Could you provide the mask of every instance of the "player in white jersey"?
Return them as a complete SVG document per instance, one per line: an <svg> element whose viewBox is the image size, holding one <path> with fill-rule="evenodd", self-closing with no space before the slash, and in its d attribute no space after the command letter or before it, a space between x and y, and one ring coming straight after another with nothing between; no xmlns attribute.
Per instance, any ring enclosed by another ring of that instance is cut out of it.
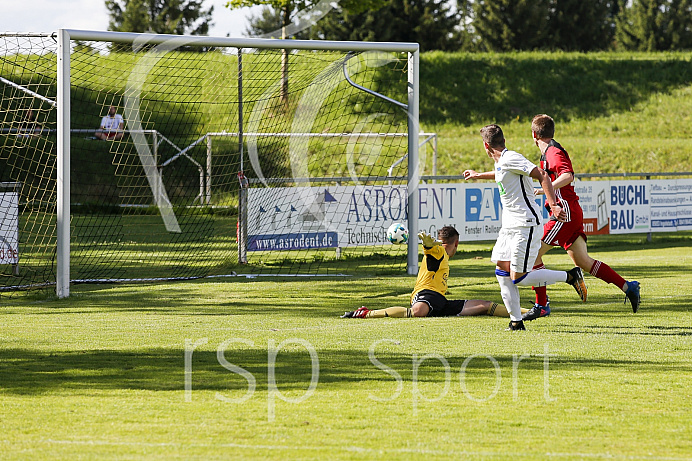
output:
<svg viewBox="0 0 692 461"><path fill-rule="evenodd" d="M487 155L495 161L495 171L480 173L473 170L464 171L464 179L493 179L497 182L503 208L501 229L490 259L496 264L496 276L500 285L501 295L511 318L508 330L526 330L521 315L519 291L517 285L528 286L543 286L559 282L571 283L584 302L587 296L587 290L580 267L576 267L568 271L555 271L544 269L531 271L541 246L542 226L539 207L535 200L532 178L540 182L553 215L562 222L567 217L558 203L548 174L517 152L508 150L505 146L505 139L501 128L495 124L482 127L481 134Z"/></svg>
<svg viewBox="0 0 692 461"><path fill-rule="evenodd" d="M123 137L124 121L123 117L119 114L116 113L116 106L109 106L108 114L102 118L99 128L95 134L95 138L103 140L119 140Z"/></svg>

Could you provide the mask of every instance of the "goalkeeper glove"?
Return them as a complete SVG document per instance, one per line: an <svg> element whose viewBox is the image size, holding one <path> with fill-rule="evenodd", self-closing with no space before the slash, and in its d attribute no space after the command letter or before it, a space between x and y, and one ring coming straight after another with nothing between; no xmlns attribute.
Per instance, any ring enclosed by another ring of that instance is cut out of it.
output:
<svg viewBox="0 0 692 461"><path fill-rule="evenodd" d="M418 236L422 241L425 248L429 249L435 246L441 245L441 243L433 239L433 237L425 232L422 232L418 234Z"/></svg>

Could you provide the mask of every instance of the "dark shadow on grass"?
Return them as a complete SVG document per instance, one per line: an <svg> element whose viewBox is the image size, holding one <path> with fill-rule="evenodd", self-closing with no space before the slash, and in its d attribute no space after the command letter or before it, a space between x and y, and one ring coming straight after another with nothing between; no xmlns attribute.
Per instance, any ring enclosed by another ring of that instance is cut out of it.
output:
<svg viewBox="0 0 692 461"><path fill-rule="evenodd" d="M689 248L692 254L692 231L682 231L671 233L652 233L652 241L647 241L647 234L629 234L595 235L588 236L587 241L589 251L598 252L619 252L639 250L678 248L684 249ZM494 241L480 242L488 245L488 250L480 250L473 247L480 243L472 242L461 242L455 260L462 259L472 259L477 258L489 262L490 254ZM547 253L551 255L561 253L567 255L559 246Z"/></svg>
<svg viewBox="0 0 692 461"><path fill-rule="evenodd" d="M642 327L628 326L614 326L592 325L586 325L580 328L570 325L562 329L558 325L555 332L566 333L583 334L616 335L657 336L669 337L670 336L692 336L692 328L686 327L668 327L646 326Z"/></svg>
<svg viewBox="0 0 692 461"><path fill-rule="evenodd" d="M366 299L374 299L385 298L396 297L412 293L410 289L403 288L398 290L378 293L364 295L363 298Z"/></svg>
<svg viewBox="0 0 692 461"><path fill-rule="evenodd" d="M73 294L72 299L54 300L33 306L42 308L32 311L32 315L54 315L82 313L86 315L117 313L149 314L164 316L266 316L279 324L287 318L333 318L363 305L371 309L379 309L397 305L406 305L415 280L408 276L387 278L387 285L372 279L351 279L345 280L321 279L318 285L314 280L292 280L281 283L242 279L236 280L180 282L166 285L166 289L143 290L139 288L131 291L110 285L91 285ZM601 318L632 314L630 304L624 304L624 294L612 285L605 294L591 294L588 303L581 303L570 286L561 284L549 289L554 314L549 320L561 315L581 315ZM481 299L502 302L492 267L469 266L452 268L449 299ZM692 304L692 293L651 300L647 299L648 282L642 282L641 314L669 312L686 312ZM685 267L652 269L631 267L622 267L622 274L631 279L641 277L651 278L676 276L683 277L689 272ZM533 292L528 288L521 288L522 306L528 308L533 301ZM3 315L24 315L27 311L22 307L4 307ZM591 284L606 284L589 276L587 282Z"/></svg>
<svg viewBox="0 0 692 461"><path fill-rule="evenodd" d="M5 349L0 354L0 387L7 393L37 395L61 391L80 392L92 392L96 390L121 390L180 391L181 403L185 386L185 356L184 347L174 349L58 351L48 352L25 349ZM373 365L366 350L316 351L319 362L319 386L344 387L349 390L367 388L367 382L397 385L392 375ZM246 391L249 383L241 374L231 372L219 364L216 351L196 350L191 355L191 390ZM279 391L306 390L313 377L313 363L307 350L301 347L278 351L275 363L275 381ZM663 373L672 369L692 371L689 363L671 362L662 363L634 360L571 358L550 356L550 366L559 370L586 370L600 368L647 371ZM256 347L239 349L234 342L225 351L224 357L231 363L244 369L255 377L258 391L266 391L268 387L268 348ZM420 360L420 356L404 353L377 351L376 356L381 363L399 372L405 382L411 382L413 374L413 360ZM428 359L420 363L418 378L421 382L443 383L445 379L445 367L440 360ZM495 374L495 367L487 357L475 357L466 364L465 373L467 379L484 379ZM541 354L521 359L518 365L520 371L544 373L544 358ZM503 374L512 372L515 358L511 355L493 356ZM462 365L470 355L446 356L452 374L459 374ZM217 343L206 347L219 347Z"/></svg>
<svg viewBox="0 0 692 461"><path fill-rule="evenodd" d="M559 297L551 298L551 305L553 313L552 318L561 315L581 315L591 317L610 317L620 315L655 315L665 312L689 312L692 305L692 294L682 294L664 298L649 299L646 295L646 284L643 284L641 295L641 303L637 314L632 313L630 302L624 303L624 293L612 287L612 295L604 295L590 296L588 302L584 303L568 298ZM525 295L522 291L522 297L526 296L533 301L532 292Z"/></svg>
<svg viewBox="0 0 692 461"><path fill-rule="evenodd" d="M353 278L344 279L324 278L294 279L247 279L243 277L168 283L161 289L142 290L140 286L128 292L127 287L110 285L84 285L80 291L74 291L71 298L41 304L42 309L35 315L59 315L65 312L91 314L126 312L164 315L178 315L211 316L284 315L288 311L295 317L334 317L362 305L362 299L377 300L373 308L388 307L387 297L396 305L406 304L414 282L412 276L391 277L392 283L383 291L380 279L359 278L357 285L360 291L354 292ZM24 311L20 307L11 311L6 308L3 312L7 315L23 315ZM199 284L204 287L200 296Z"/></svg>

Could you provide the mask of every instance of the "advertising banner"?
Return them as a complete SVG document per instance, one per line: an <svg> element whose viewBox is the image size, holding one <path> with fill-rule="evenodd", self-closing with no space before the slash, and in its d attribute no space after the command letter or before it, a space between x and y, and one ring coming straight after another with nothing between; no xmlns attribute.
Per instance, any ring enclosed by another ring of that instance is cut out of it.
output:
<svg viewBox="0 0 692 461"><path fill-rule="evenodd" d="M692 179L684 179L675 181L661 180L651 181L651 232L667 232L681 230L688 230L692 229Z"/></svg>
<svg viewBox="0 0 692 461"><path fill-rule="evenodd" d="M390 244L386 238L386 230L394 222L408 223L408 199L406 186L340 186L295 188L258 188L249 190L248 201L248 251L286 250ZM492 240L496 238L501 226L501 207L499 193L495 184L489 183L472 184L421 184L416 193L419 211L419 229L411 232L412 236L422 230L435 235L437 229L446 225L452 225L459 231L461 240Z"/></svg>
<svg viewBox="0 0 692 461"><path fill-rule="evenodd" d="M677 210L676 219L676 230L692 230L692 179L684 179L676 181L674 192L676 193L677 202L676 206Z"/></svg>
<svg viewBox="0 0 692 461"><path fill-rule="evenodd" d="M343 186L284 188L254 188L249 190L248 251L328 248L390 244L386 239L386 229L394 222L408 223L408 198L405 186ZM656 180L620 181L575 181L574 185L584 212L584 230L587 235L643 233L692 229L692 179L666 181ZM451 224L458 230L462 241L487 241L496 239L501 226L501 205L499 191L494 183L479 182L475 183L421 184L415 194L419 211L419 229L411 230L411 236L422 230L435 235L438 228ZM537 202L542 206L544 222L549 217L544 205L544 196L537 196Z"/></svg>
<svg viewBox="0 0 692 461"><path fill-rule="evenodd" d="M610 231L609 195L610 191L610 181L591 181L585 182L579 181L575 181L574 185L575 191L579 197L580 204L583 211L583 222L584 232L588 235L608 234Z"/></svg>
<svg viewBox="0 0 692 461"><path fill-rule="evenodd" d="M19 198L16 192L0 193L0 264L17 264L19 252L18 244L19 240L18 226L19 222L18 217L19 216L18 209Z"/></svg>
<svg viewBox="0 0 692 461"><path fill-rule="evenodd" d="M650 192L649 194L650 181L609 181L609 197L607 198L610 205L609 215L610 219L610 234L648 233L650 230Z"/></svg>

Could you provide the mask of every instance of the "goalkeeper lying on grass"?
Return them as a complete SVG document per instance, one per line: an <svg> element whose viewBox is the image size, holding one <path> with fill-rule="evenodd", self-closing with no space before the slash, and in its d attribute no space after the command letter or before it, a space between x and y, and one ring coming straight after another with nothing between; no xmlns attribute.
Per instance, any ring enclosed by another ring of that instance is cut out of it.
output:
<svg viewBox="0 0 692 461"><path fill-rule="evenodd" d="M431 236L423 232L418 235L423 242L424 256L411 297L411 307L390 307L385 309L373 310L362 307L354 311L344 313L343 318L424 317L428 316L433 317L487 315L502 317L510 317L504 305L489 301L479 300L449 300L445 297L450 269L449 260L456 252L459 240L459 235L456 229L450 226L445 226L438 231L438 240L434 240ZM529 311L522 308L522 312Z"/></svg>

